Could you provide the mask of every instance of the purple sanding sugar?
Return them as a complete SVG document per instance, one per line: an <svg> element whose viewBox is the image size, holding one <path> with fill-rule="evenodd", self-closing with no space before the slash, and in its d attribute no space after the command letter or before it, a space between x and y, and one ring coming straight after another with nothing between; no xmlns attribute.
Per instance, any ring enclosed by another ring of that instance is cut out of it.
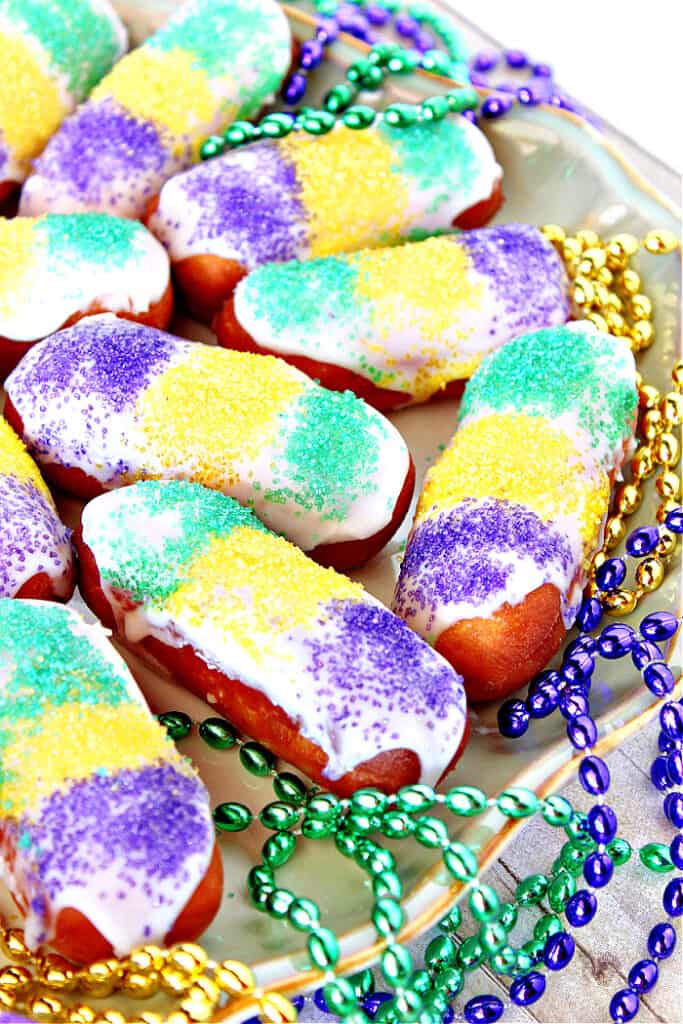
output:
<svg viewBox="0 0 683 1024"><path fill-rule="evenodd" d="M62 196L71 196L80 203L100 208L110 207L114 213L121 200L136 197L138 206L159 189L166 176L165 172L170 156L158 132L152 123L140 120L127 113L109 97L99 102L88 102L67 118L35 163L35 172L52 184L58 206ZM30 177L25 187L30 201L31 183Z"/></svg>
<svg viewBox="0 0 683 1024"><path fill-rule="evenodd" d="M9 1012L4 1012L0 1012L0 1024L31 1024L31 1022L28 1018Z"/></svg>
<svg viewBox="0 0 683 1024"><path fill-rule="evenodd" d="M151 909L175 900L175 888L200 878L207 865L215 837L206 792L199 778L185 774L168 762L133 770L127 769L107 774L95 774L55 793L41 803L37 822L25 817L11 824L13 846L18 846L22 872L31 898L46 896L48 904L67 888L92 885L95 876L103 875L102 900L130 900L138 913L143 896ZM192 866L186 862L196 855L201 855Z"/></svg>
<svg viewBox="0 0 683 1024"><path fill-rule="evenodd" d="M241 152L199 165L181 178L183 190L189 199L197 203L201 211L194 234L189 240L190 245L227 236L237 258L251 269L267 261L284 261L301 256L306 240L306 215L299 197L294 165L286 160L273 142L264 140Z"/></svg>
<svg viewBox="0 0 683 1024"><path fill-rule="evenodd" d="M0 181L2 181L5 170L8 160L8 155L6 146L2 137L2 133L0 131Z"/></svg>
<svg viewBox="0 0 683 1024"><path fill-rule="evenodd" d="M570 312L567 280L562 263L552 244L544 238L536 228L526 225L512 224L463 233L457 236L458 243L467 251L477 272L487 277L492 285L496 299L509 325L511 339L520 333L567 321Z"/></svg>
<svg viewBox="0 0 683 1024"><path fill-rule="evenodd" d="M31 480L21 481L10 475L0 475L0 597L13 597L22 584L31 576L39 572L45 572L52 577L60 577L69 567L68 556L70 531L60 522L53 508Z"/></svg>
<svg viewBox="0 0 683 1024"><path fill-rule="evenodd" d="M488 499L480 503L467 499L451 510L419 523L408 543L395 594L393 607L402 618L410 619L420 612L429 611L427 630L431 628L436 610L446 605L463 602L476 607L503 593L514 568L504 560L508 553L531 558L540 569L558 567L571 578L574 574L573 556L567 538L524 506Z"/></svg>
<svg viewBox="0 0 683 1024"><path fill-rule="evenodd" d="M386 608L372 604L348 601L336 601L325 607L330 627L303 641L309 652L306 670L316 681L316 713L332 721L337 730L357 729L365 736L383 731L386 727L386 711L399 712L415 720L422 719L430 723L448 718L458 707L465 715L465 699L459 676L419 637Z"/></svg>

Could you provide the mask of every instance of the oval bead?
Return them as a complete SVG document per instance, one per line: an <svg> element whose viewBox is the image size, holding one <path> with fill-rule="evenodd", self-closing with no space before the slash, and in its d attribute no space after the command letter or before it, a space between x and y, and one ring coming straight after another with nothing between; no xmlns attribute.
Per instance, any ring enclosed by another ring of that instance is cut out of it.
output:
<svg viewBox="0 0 683 1024"><path fill-rule="evenodd" d="M442 856L447 870L457 879L461 881L469 881L476 877L478 867L476 856L465 844L456 841L451 843L443 852Z"/></svg>
<svg viewBox="0 0 683 1024"><path fill-rule="evenodd" d="M454 942L446 935L434 937L428 945L425 951L424 958L425 964L430 971L438 971L446 967L452 966L456 960L457 948Z"/></svg>
<svg viewBox="0 0 683 1024"><path fill-rule="evenodd" d="M663 803L663 809L666 816L669 820L676 828L683 829L683 792L679 791L674 791L665 797Z"/></svg>
<svg viewBox="0 0 683 1024"><path fill-rule="evenodd" d="M564 691L561 696L559 706L561 714L569 720L574 719L579 716L587 714L589 710L589 703L586 694L583 690L579 690L573 688Z"/></svg>
<svg viewBox="0 0 683 1024"><path fill-rule="evenodd" d="M284 831L280 831L270 836L264 844L262 854L264 862L269 866L274 867L280 867L286 863L294 853L296 845L296 839L292 833Z"/></svg>
<svg viewBox="0 0 683 1024"><path fill-rule="evenodd" d="M676 633L679 624L678 619L674 614L664 611L660 611L648 614L641 622L639 628L643 637L656 642L668 639Z"/></svg>
<svg viewBox="0 0 683 1024"><path fill-rule="evenodd" d="M560 856L560 860L563 866L573 877L577 877L582 874L583 866L588 852L573 846L570 841L563 846Z"/></svg>
<svg viewBox="0 0 683 1024"><path fill-rule="evenodd" d="M490 921L498 915L500 905L498 897L494 889L490 885L482 884L472 890L468 900L470 910L474 918L479 922L485 922Z"/></svg>
<svg viewBox="0 0 683 1024"><path fill-rule="evenodd" d="M340 807L338 799L331 794L316 794L310 798L306 806L305 815L309 817L322 821L327 821L336 819L340 812Z"/></svg>
<svg viewBox="0 0 683 1024"><path fill-rule="evenodd" d="M455 934L462 923L462 913L460 908L456 903L452 908L448 914L441 918L438 924L439 929L447 934Z"/></svg>
<svg viewBox="0 0 683 1024"><path fill-rule="evenodd" d="M240 760L243 766L249 773L259 777L265 777L272 771L275 765L275 758L266 748L255 742L250 741L241 745L239 754Z"/></svg>
<svg viewBox="0 0 683 1024"><path fill-rule="evenodd" d="M207 138L201 145L199 154L202 161L210 159L223 153L225 148L225 141L222 136L212 135Z"/></svg>
<svg viewBox="0 0 683 1024"><path fill-rule="evenodd" d="M584 650L576 650L570 655L565 654L562 666L562 676L566 683L573 684L577 684L585 687L589 686L595 667L595 661L592 655L588 652Z"/></svg>
<svg viewBox="0 0 683 1024"><path fill-rule="evenodd" d="M672 862L678 869L683 870L683 834L678 834L672 839L669 851Z"/></svg>
<svg viewBox="0 0 683 1024"><path fill-rule="evenodd" d="M662 653L655 643L645 640L639 640L634 643L631 653L631 659L636 668L641 670L648 664L653 661L662 659Z"/></svg>
<svg viewBox="0 0 683 1024"><path fill-rule="evenodd" d="M398 874L392 870L385 870L373 876L372 882L373 888L373 893L376 899L387 897L399 900L402 895L402 883Z"/></svg>
<svg viewBox="0 0 683 1024"><path fill-rule="evenodd" d="M469 1024L492 1024L500 1019L504 1010L504 1005L500 999L496 996L490 995L482 995L474 997L467 1002L463 1011L465 1019Z"/></svg>
<svg viewBox="0 0 683 1024"><path fill-rule="evenodd" d="M658 979L658 968L656 962L650 959L639 961L632 966L628 976L628 982L630 987L640 994L644 994L650 991L654 986Z"/></svg>
<svg viewBox="0 0 683 1024"><path fill-rule="evenodd" d="M546 942L549 937L562 931L562 924L560 918L554 914L545 914L537 920L533 930L534 938L540 941Z"/></svg>
<svg viewBox="0 0 683 1024"><path fill-rule="evenodd" d="M662 902L665 912L672 917L678 917L683 915L683 877L675 877L667 885L663 893Z"/></svg>
<svg viewBox="0 0 683 1024"><path fill-rule="evenodd" d="M638 995L630 989L624 989L619 991L611 998L609 1009L610 1015L615 1022L626 1022L631 1020L637 1013L640 1007Z"/></svg>
<svg viewBox="0 0 683 1024"><path fill-rule="evenodd" d="M436 797L432 788L428 786L420 784L403 787L399 790L396 796L396 805L398 809L410 813L421 813L433 807L436 802Z"/></svg>
<svg viewBox="0 0 683 1024"><path fill-rule="evenodd" d="M598 804L591 809L588 814L588 830L593 839L598 843L608 844L616 835L617 829L617 818L615 812L607 805L602 805Z"/></svg>
<svg viewBox="0 0 683 1024"><path fill-rule="evenodd" d="M547 895L549 904L552 910L558 913L564 911L568 900L576 893L576 883L573 876L568 872L563 870L561 874L555 878L551 880Z"/></svg>
<svg viewBox="0 0 683 1024"><path fill-rule="evenodd" d="M674 533L679 534L683 533L683 507L679 507L671 510L667 515L665 521L665 525Z"/></svg>
<svg viewBox="0 0 683 1024"><path fill-rule="evenodd" d="M588 755L582 759L579 769L579 779L585 791L593 795L602 795L609 790L611 779L609 768L603 759L595 755Z"/></svg>
<svg viewBox="0 0 683 1024"><path fill-rule="evenodd" d="M603 613L601 604L597 598L585 598L582 603L577 614L577 624L581 630L590 633L594 631L600 623Z"/></svg>
<svg viewBox="0 0 683 1024"><path fill-rule="evenodd" d="M675 684L675 679L670 667L663 662L651 662L644 669L642 673L643 680L650 691L657 697L662 697L671 692L674 688Z"/></svg>
<svg viewBox="0 0 683 1024"><path fill-rule="evenodd" d="M301 831L303 836L308 839L315 840L320 840L328 838L335 833L335 821L322 821L312 818L305 818L301 825Z"/></svg>
<svg viewBox="0 0 683 1024"><path fill-rule="evenodd" d="M328 1008L327 1012L331 1014L335 1013L345 1017L356 1009L356 994L352 985L347 979L341 978L336 978L335 981L327 983L323 989L324 1000Z"/></svg>
<svg viewBox="0 0 683 1024"><path fill-rule="evenodd" d="M631 556L640 558L653 552L659 540L659 531L657 527L653 525L647 525L633 530L628 536L625 543L626 550Z"/></svg>
<svg viewBox="0 0 683 1024"><path fill-rule="evenodd" d="M631 651L635 638L634 629L624 623L613 623L603 629L597 642L600 655L605 659L612 660L620 658Z"/></svg>
<svg viewBox="0 0 683 1024"><path fill-rule="evenodd" d="M266 903L266 910L274 919L282 919L287 916L290 908L295 899L294 895L290 890L275 888L268 896Z"/></svg>
<svg viewBox="0 0 683 1024"><path fill-rule="evenodd" d="M288 772L280 772L275 775L273 781L273 787L276 795L279 799L291 804L298 806L304 803L308 792L305 783L299 778L293 774Z"/></svg>
<svg viewBox="0 0 683 1024"><path fill-rule="evenodd" d="M372 921L375 928L380 936L386 937L399 931L403 924L404 916L400 904L391 898L385 897L376 901L372 911Z"/></svg>
<svg viewBox="0 0 683 1024"><path fill-rule="evenodd" d="M569 901L565 910L566 916L570 924L575 927L582 927L590 923L594 916L597 909L597 900L595 896L587 890L579 890Z"/></svg>
<svg viewBox="0 0 683 1024"><path fill-rule="evenodd" d="M300 931L307 931L317 928L320 920L320 911L316 904L311 900L304 897L297 897L292 903L288 910L288 918L293 927Z"/></svg>
<svg viewBox="0 0 683 1024"><path fill-rule="evenodd" d="M541 811L543 819L548 824L554 827L564 826L570 821L573 813L572 807L568 800L558 795L554 795L543 800Z"/></svg>
<svg viewBox="0 0 683 1024"><path fill-rule="evenodd" d="M677 939L675 931L672 925L666 922L655 925L649 933L647 944L650 955L659 959L666 959L672 954L675 948Z"/></svg>
<svg viewBox="0 0 683 1024"><path fill-rule="evenodd" d="M607 853L593 852L588 856L584 865L584 877L588 883L594 888L601 888L607 885L612 878L614 867L612 860Z"/></svg>
<svg viewBox="0 0 683 1024"><path fill-rule="evenodd" d="M540 999L544 995L546 984L545 977L538 972L531 972L520 978L515 979L510 988L510 996L514 1003L523 1006L531 1005Z"/></svg>
<svg viewBox="0 0 683 1024"><path fill-rule="evenodd" d="M683 703L679 702L667 702L660 710L659 716L660 720L660 724L663 732L672 739L683 739Z"/></svg>
<svg viewBox="0 0 683 1024"><path fill-rule="evenodd" d="M506 902L501 905L498 921L502 925L506 932L510 932L514 927L518 918L518 913L517 908L513 902Z"/></svg>
<svg viewBox="0 0 683 1024"><path fill-rule="evenodd" d="M575 951L575 942L571 935L563 931L559 931L547 938L544 950L543 959L546 966L549 970L558 971L563 969L571 960Z"/></svg>
<svg viewBox="0 0 683 1024"><path fill-rule="evenodd" d="M632 854L632 848L628 841L618 837L607 845L607 851L615 866L620 866L626 863L630 858Z"/></svg>
<svg viewBox="0 0 683 1024"><path fill-rule="evenodd" d="M516 963L515 965L514 974L519 977L529 973L534 968L534 959L522 948L517 951Z"/></svg>
<svg viewBox="0 0 683 1024"><path fill-rule="evenodd" d="M393 997L390 993L382 992L375 992L367 996L363 1003L363 1008L372 1020L376 1019L378 1011L384 1003L393 999Z"/></svg>
<svg viewBox="0 0 683 1024"><path fill-rule="evenodd" d="M457 967L451 966L439 972L438 978L439 986L447 999L454 999L463 989L465 980L463 971Z"/></svg>
<svg viewBox="0 0 683 1024"><path fill-rule="evenodd" d="M546 876L538 873L529 876L518 884L515 891L516 899L520 906L527 907L539 904L545 896L548 888L549 882Z"/></svg>
<svg viewBox="0 0 683 1024"><path fill-rule="evenodd" d="M299 819L299 812L289 804L284 802L274 802L265 806L259 814L259 820L265 827L271 830L287 830L296 825Z"/></svg>
<svg viewBox="0 0 683 1024"><path fill-rule="evenodd" d="M412 971L412 960L409 951L404 947L393 943L385 949L380 958L381 970L388 984L393 987L406 981Z"/></svg>
<svg viewBox="0 0 683 1024"><path fill-rule="evenodd" d="M378 790L368 788L356 790L351 798L351 808L369 814L382 813L387 803L387 796Z"/></svg>
<svg viewBox="0 0 683 1024"><path fill-rule="evenodd" d="M247 877L247 887L250 892L261 887L263 885L274 885L274 874L270 867L263 865L257 865L250 870Z"/></svg>
<svg viewBox="0 0 683 1024"><path fill-rule="evenodd" d="M307 944L308 953L313 964L323 971L335 966L339 958L339 946L335 934L328 928L319 928L309 936Z"/></svg>
<svg viewBox="0 0 683 1024"><path fill-rule="evenodd" d="M653 842L645 845L639 852L640 860L647 869L655 873L665 873L673 869L674 865L670 857L669 850L665 844Z"/></svg>
<svg viewBox="0 0 683 1024"><path fill-rule="evenodd" d="M362 130L372 125L377 115L377 111L370 106L358 104L348 108L342 116L342 120L345 126L354 130Z"/></svg>
<svg viewBox="0 0 683 1024"><path fill-rule="evenodd" d="M671 780L668 774L667 756L658 756L653 761L650 768L650 777L653 784L661 793L671 787Z"/></svg>
<svg viewBox="0 0 683 1024"><path fill-rule="evenodd" d="M375 982L373 973L370 968L366 968L349 977L348 980L352 986L357 999L361 1000L370 994L374 992Z"/></svg>
<svg viewBox="0 0 683 1024"><path fill-rule="evenodd" d="M437 95L428 98L422 102L421 107L424 120L442 120L449 112L449 104L446 96Z"/></svg>
<svg viewBox="0 0 683 1024"><path fill-rule="evenodd" d="M524 702L520 700L507 700L500 707L497 716L499 731L506 738L517 738L527 731L530 720L530 714Z"/></svg>
<svg viewBox="0 0 683 1024"><path fill-rule="evenodd" d="M519 787L510 787L501 793L495 802L499 811L506 816L515 819L526 817L535 814L539 809L540 801L534 792Z"/></svg>
<svg viewBox="0 0 683 1024"><path fill-rule="evenodd" d="M481 965L485 958L486 954L477 935L467 938L460 946L457 953L458 965L465 971L471 971Z"/></svg>
<svg viewBox="0 0 683 1024"><path fill-rule="evenodd" d="M671 751L667 756L667 773L674 784L679 785L683 785L683 751L677 748Z"/></svg>
<svg viewBox="0 0 683 1024"><path fill-rule="evenodd" d="M214 749L228 749L234 746L239 738L239 734L235 728L227 721L221 718L214 717L203 720L199 726L199 735L206 744Z"/></svg>
<svg viewBox="0 0 683 1024"><path fill-rule="evenodd" d="M593 719L587 714L582 714L568 722L567 729L567 734L570 741L575 748L580 749L585 749L594 745L597 739L597 726Z"/></svg>
<svg viewBox="0 0 683 1024"><path fill-rule="evenodd" d="M449 790L445 798L445 804L452 813L458 816L471 817L483 812L487 806L487 796L482 790L471 786L456 786Z"/></svg>
<svg viewBox="0 0 683 1024"><path fill-rule="evenodd" d="M224 802L216 807L213 811L213 819L216 827L222 831L229 832L237 832L245 830L251 823L253 816L251 810L246 806L237 802Z"/></svg>
<svg viewBox="0 0 683 1024"><path fill-rule="evenodd" d="M603 562L595 571L595 582L599 589L603 591L612 591L617 589L622 583L626 575L626 564L624 560L620 558L610 558Z"/></svg>
<svg viewBox="0 0 683 1024"><path fill-rule="evenodd" d="M544 681L537 686L527 699L527 705L531 717L538 719L544 718L551 714L558 707L560 695L557 687L552 683L548 681Z"/></svg>
<svg viewBox="0 0 683 1024"><path fill-rule="evenodd" d="M482 946L488 954L493 953L502 948L507 942L507 930L499 920L494 922L484 923L479 932L479 939Z"/></svg>
<svg viewBox="0 0 683 1024"><path fill-rule="evenodd" d="M387 838L398 839L406 838L413 833L415 825L412 819L406 812L394 810L391 810L384 813L380 823L380 829Z"/></svg>
<svg viewBox="0 0 683 1024"><path fill-rule="evenodd" d="M423 817L416 821L413 835L416 841L427 848L443 847L449 840L448 829L444 822L439 819L431 817Z"/></svg>
<svg viewBox="0 0 683 1024"><path fill-rule="evenodd" d="M188 736L192 729L192 720L190 716L180 711L168 711L157 716L157 720L166 730L170 738L176 741L182 740Z"/></svg>

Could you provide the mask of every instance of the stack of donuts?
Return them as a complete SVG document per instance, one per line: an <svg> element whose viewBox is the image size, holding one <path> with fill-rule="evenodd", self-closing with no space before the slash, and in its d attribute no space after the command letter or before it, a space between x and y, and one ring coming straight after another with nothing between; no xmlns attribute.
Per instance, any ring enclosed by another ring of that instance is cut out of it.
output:
<svg viewBox="0 0 683 1024"><path fill-rule="evenodd" d="M276 0L188 0L159 32L124 57L125 31L105 0L51 0L43 6L0 0L0 39L9 63L0 92L0 202L22 185L17 216L0 220L0 371L7 395L0 427L0 861L32 948L46 942L77 962L123 954L139 943L196 938L221 904L221 878L207 791L157 723L110 639L158 668L323 787L345 796L366 785L390 792L419 780L434 785L452 770L468 739L467 699L496 699L530 678L553 655L576 613L586 558L599 544L612 482L629 450L637 402L633 359L621 344L586 324L569 324L569 288L562 261L539 230L523 224L485 226L502 202L501 169L484 134L463 116L355 131L339 122L328 134L264 138L206 163L198 163L201 139L263 109L283 82L293 55L288 24ZM407 444L385 412L464 391L453 440L424 480L391 609L343 573L365 565L397 534L411 507L417 476ZM213 328L216 345L172 335L174 298L178 308ZM67 606L77 583L96 624ZM559 386L554 368L572 363L572 377ZM59 518L68 497L73 533Z"/></svg>

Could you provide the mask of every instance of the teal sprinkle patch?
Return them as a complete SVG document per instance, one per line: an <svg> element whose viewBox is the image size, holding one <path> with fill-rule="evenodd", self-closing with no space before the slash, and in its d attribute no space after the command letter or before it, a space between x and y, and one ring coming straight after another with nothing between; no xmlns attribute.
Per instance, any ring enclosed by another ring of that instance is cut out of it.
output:
<svg viewBox="0 0 683 1024"><path fill-rule="evenodd" d="M49 255L59 267L68 266L76 270L84 261L105 266L124 267L128 262L140 258L144 251L145 228L138 222L99 213L61 214L48 214L39 220L36 230L38 234L45 233Z"/></svg>
<svg viewBox="0 0 683 1024"><path fill-rule="evenodd" d="M226 495L186 481L143 481L100 499L109 510L100 520L93 516L93 525L88 530L88 542L96 552L100 574L108 585L129 594L133 600L161 605L166 598L187 581L183 568L207 550L213 537L225 537L242 526L269 532L251 511ZM151 525L151 529L141 528L142 524ZM155 518L159 525L155 530Z"/></svg>
<svg viewBox="0 0 683 1024"><path fill-rule="evenodd" d="M271 11L261 2L254 4L253 0L233 0L229 3L217 0L198 0L186 6L163 28L147 41L146 45L166 52L176 48L193 54L195 66L200 67L212 78L230 74L236 57L246 51L259 55L260 90L274 91L278 88L289 57L289 42L284 34L279 10L275 4ZM257 109L261 106L262 97L258 98Z"/></svg>
<svg viewBox="0 0 683 1024"><path fill-rule="evenodd" d="M524 335L486 357L466 387L460 408L460 418L489 409L496 412L513 411L555 419L571 409L576 413L579 423L587 433L594 448L606 445L610 454L630 435L638 401L633 373L624 372L633 360L624 342L597 332L571 329L562 325Z"/></svg>
<svg viewBox="0 0 683 1024"><path fill-rule="evenodd" d="M30 848L32 844L32 839L30 833L27 831L22 831L18 839L16 844L19 849L24 850Z"/></svg>
<svg viewBox="0 0 683 1024"><path fill-rule="evenodd" d="M469 132L461 118L452 118L437 122L420 121L408 127L398 128L381 121L377 130L390 141L399 161L391 169L397 173L409 175L421 190L436 190L432 208L436 209L455 192L467 195L478 173L479 164L471 147Z"/></svg>
<svg viewBox="0 0 683 1024"><path fill-rule="evenodd" d="M320 387L305 391L297 400L291 413L280 413L282 448L274 455L274 463L282 467L283 483L266 493L267 501L280 502L291 500L306 510L316 510L323 520L344 521L352 505L360 497L378 492L376 477L379 461L381 440L388 435L389 427L364 403L360 401L350 392L332 392Z"/></svg>
<svg viewBox="0 0 683 1024"><path fill-rule="evenodd" d="M305 351L314 352L319 348L319 340L327 322L354 318L357 301L355 290L358 274L353 259L332 256L303 262L272 263L263 265L248 276L242 285L243 293L257 317L265 319L276 334L286 329L290 338ZM296 302L291 301L296 294Z"/></svg>
<svg viewBox="0 0 683 1024"><path fill-rule="evenodd" d="M69 90L80 103L113 65L120 52L120 44L113 20L88 0L6 0L0 0L0 15L20 26L37 40L48 54L52 65L67 77Z"/></svg>
<svg viewBox="0 0 683 1024"><path fill-rule="evenodd" d="M131 702L125 677L92 645L88 635L77 631L77 621L61 606L48 603L33 604L12 599L0 599L0 721L27 720L27 735L34 728L38 728L46 709L71 703L94 705L99 703L115 706ZM17 737L14 731L0 727L0 751Z"/></svg>

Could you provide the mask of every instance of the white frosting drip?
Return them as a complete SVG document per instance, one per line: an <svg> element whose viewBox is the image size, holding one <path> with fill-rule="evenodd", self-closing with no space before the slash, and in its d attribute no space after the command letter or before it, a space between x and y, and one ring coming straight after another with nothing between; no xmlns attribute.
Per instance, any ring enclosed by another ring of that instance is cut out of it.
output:
<svg viewBox="0 0 683 1024"><path fill-rule="evenodd" d="M36 261L31 268L30 278L25 279L21 293L16 295L12 307L4 303L0 315L0 336L17 341L31 341L42 338L60 329L73 314L85 312L96 304L113 313L144 313L162 297L170 282L170 271L168 258L162 245L140 224L135 233L135 243L126 262L110 261L96 263L85 258L81 266L56 264L47 247L39 244L40 233L36 232Z"/></svg>

